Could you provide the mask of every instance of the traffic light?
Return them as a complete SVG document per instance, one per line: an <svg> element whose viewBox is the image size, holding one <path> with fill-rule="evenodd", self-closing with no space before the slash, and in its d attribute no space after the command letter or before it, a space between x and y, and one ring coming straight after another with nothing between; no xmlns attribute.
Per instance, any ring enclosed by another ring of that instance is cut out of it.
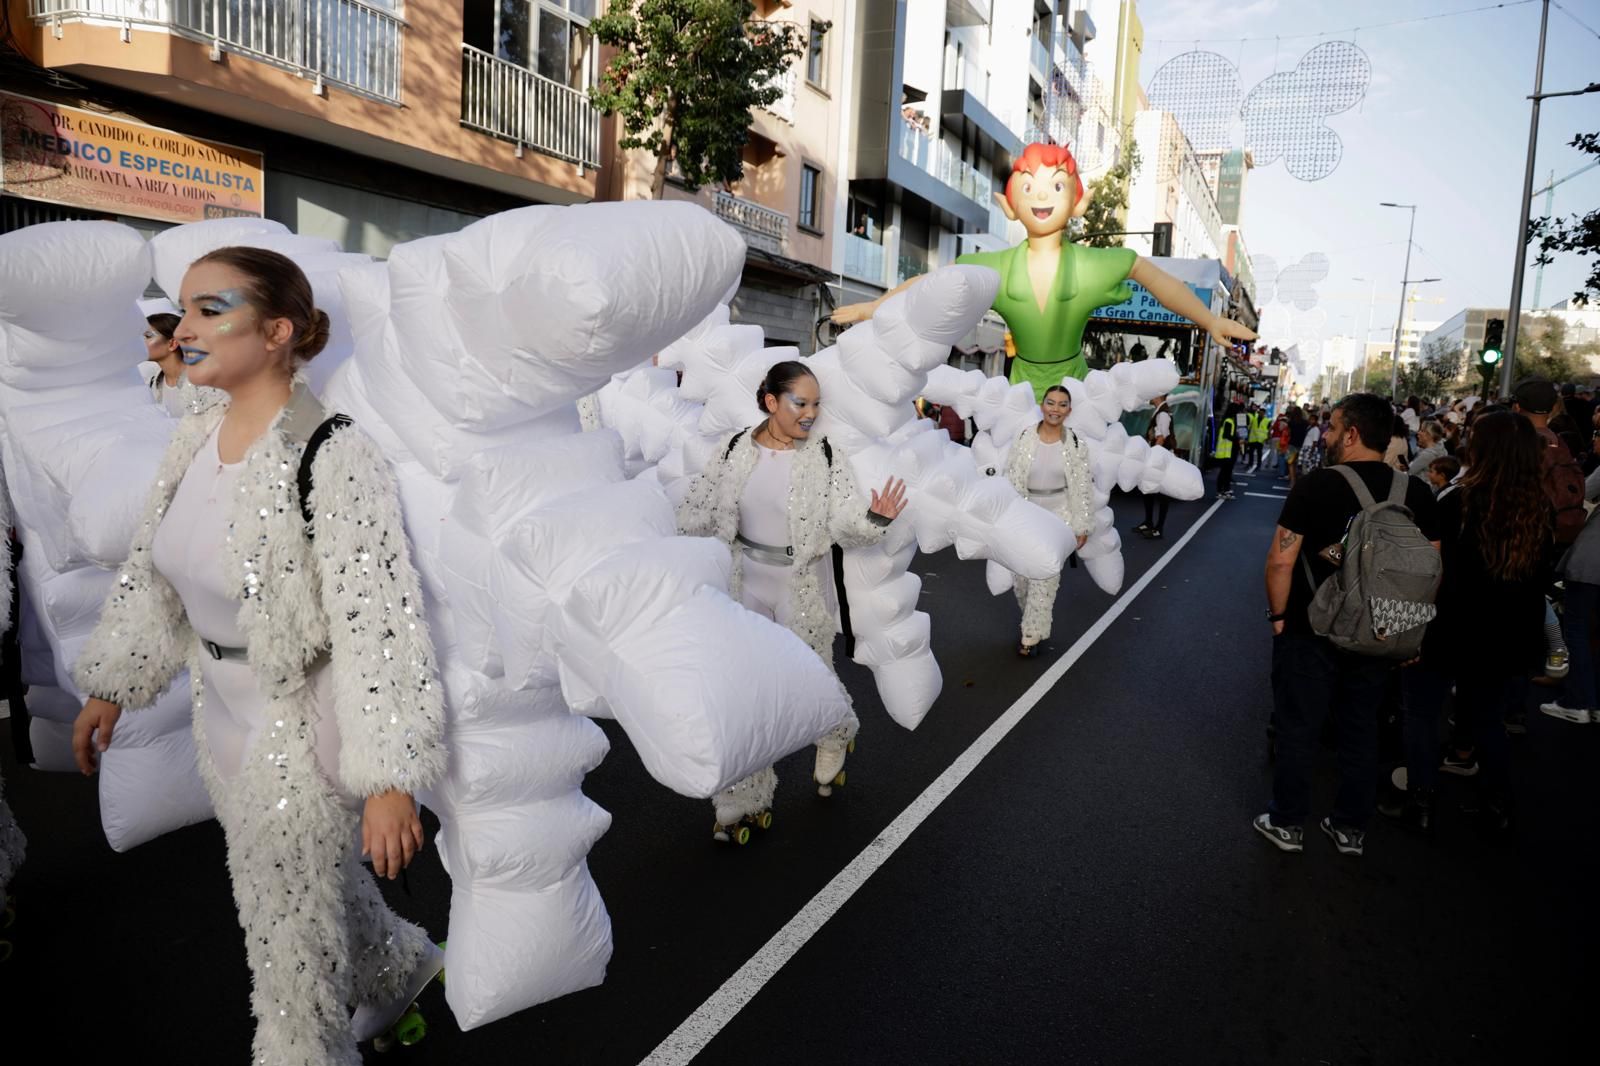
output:
<svg viewBox="0 0 1600 1066"><path fill-rule="evenodd" d="M1499 364L1503 354L1502 348L1504 331L1504 318L1491 318L1486 321L1483 347L1480 352L1480 364L1482 368L1491 369Z"/></svg>
<svg viewBox="0 0 1600 1066"><path fill-rule="evenodd" d="M1174 224L1169 222L1157 222L1153 224L1152 245L1152 257L1171 257L1173 249Z"/></svg>

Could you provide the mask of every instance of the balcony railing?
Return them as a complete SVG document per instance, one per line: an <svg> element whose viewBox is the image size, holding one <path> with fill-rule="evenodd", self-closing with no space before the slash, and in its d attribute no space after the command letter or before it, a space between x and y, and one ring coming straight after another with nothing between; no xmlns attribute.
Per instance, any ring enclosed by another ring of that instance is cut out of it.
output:
<svg viewBox="0 0 1600 1066"><path fill-rule="evenodd" d="M847 276L884 288L888 287L886 276L886 257L884 245L855 234L846 234L844 241L844 254L843 273Z"/></svg>
<svg viewBox="0 0 1600 1066"><path fill-rule="evenodd" d="M899 135L898 152L901 157L973 201L986 206L990 203L993 189L991 179L955 154L943 140L924 133L899 116Z"/></svg>
<svg viewBox="0 0 1600 1066"><path fill-rule="evenodd" d="M780 255L785 254L789 218L784 213L752 202L719 190L713 197L714 213L737 228L749 247L759 248Z"/></svg>
<svg viewBox="0 0 1600 1066"><path fill-rule="evenodd" d="M780 87L783 93L772 103L764 108L777 117L792 125L795 121L794 117L795 95L798 82L798 65L792 64L770 84Z"/></svg>
<svg viewBox="0 0 1600 1066"><path fill-rule="evenodd" d="M401 95L404 21L393 12L363 0L30 0L30 13L36 21L49 24L58 38L66 20L157 27L180 37L212 44L217 53L229 51L288 70L309 78L387 102L400 103Z"/></svg>
<svg viewBox="0 0 1600 1066"><path fill-rule="evenodd" d="M462 126L531 147L545 154L593 167L599 167L600 115L583 92L575 90L468 45L463 45Z"/></svg>

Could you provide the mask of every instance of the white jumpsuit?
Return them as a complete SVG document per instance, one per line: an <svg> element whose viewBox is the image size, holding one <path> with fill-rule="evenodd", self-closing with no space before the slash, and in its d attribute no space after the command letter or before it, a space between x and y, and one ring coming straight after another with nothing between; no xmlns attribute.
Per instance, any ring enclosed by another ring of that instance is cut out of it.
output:
<svg viewBox="0 0 1600 1066"><path fill-rule="evenodd" d="M152 546L154 566L176 590L197 637L225 648L242 649L247 640L237 624L239 601L229 596L229 582L224 573L223 549L228 533L228 507L245 463L223 464L218 453L218 433L214 431L189 467L158 530ZM201 659L204 731L218 774L225 779L235 776L265 723L267 700L258 687L249 664L241 659L217 659L205 654ZM329 710L317 718L315 744L317 765L345 807L357 810L361 801L341 787L338 776L339 736L333 706L331 672L325 663L306 674L317 706Z"/></svg>

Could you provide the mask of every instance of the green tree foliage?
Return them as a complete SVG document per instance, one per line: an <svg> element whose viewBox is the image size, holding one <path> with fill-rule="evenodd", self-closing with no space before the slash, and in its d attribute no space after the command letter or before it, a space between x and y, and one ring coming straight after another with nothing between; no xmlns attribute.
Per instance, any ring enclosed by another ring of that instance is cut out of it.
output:
<svg viewBox="0 0 1600 1066"><path fill-rule="evenodd" d="M1520 325L1515 356L1516 362L1514 374L1516 378L1538 375L1555 382L1576 381L1590 376L1589 358L1600 354L1600 343L1574 344L1569 338L1566 321L1555 314L1525 314Z"/></svg>
<svg viewBox="0 0 1600 1066"><path fill-rule="evenodd" d="M1128 204L1130 182L1141 166L1141 156L1130 127L1124 130L1122 141L1125 148L1116 164L1088 185L1091 196L1086 215L1074 222L1070 234L1073 241L1094 247L1121 247L1125 238L1118 232L1123 229L1122 215Z"/></svg>
<svg viewBox="0 0 1600 1066"><path fill-rule="evenodd" d="M1574 294L1574 300L1600 299L1600 208L1581 215L1573 215L1565 219L1546 217L1532 219L1529 231L1529 242L1538 241L1540 250L1536 262L1543 265L1553 262L1555 252L1571 252L1582 258L1593 258L1584 287ZM1600 157L1600 132L1576 135L1569 145L1589 155Z"/></svg>
<svg viewBox="0 0 1600 1066"><path fill-rule="evenodd" d="M651 196L660 199L668 170L675 163L689 188L739 179L753 108L770 105L783 94L777 79L805 51L805 34L794 23L756 20L751 0L611 0L608 11L589 25L595 40L616 50L590 97L601 113L620 115L623 126L622 147L648 149L657 158Z"/></svg>

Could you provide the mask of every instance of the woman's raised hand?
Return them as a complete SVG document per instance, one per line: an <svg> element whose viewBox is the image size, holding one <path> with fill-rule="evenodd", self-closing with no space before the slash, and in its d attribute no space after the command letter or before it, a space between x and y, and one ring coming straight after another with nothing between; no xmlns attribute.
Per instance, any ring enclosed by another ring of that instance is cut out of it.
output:
<svg viewBox="0 0 1600 1066"><path fill-rule="evenodd" d="M903 511L906 504L906 495L904 482L891 476L886 482L881 492L872 491L869 512L879 515L892 521Z"/></svg>

